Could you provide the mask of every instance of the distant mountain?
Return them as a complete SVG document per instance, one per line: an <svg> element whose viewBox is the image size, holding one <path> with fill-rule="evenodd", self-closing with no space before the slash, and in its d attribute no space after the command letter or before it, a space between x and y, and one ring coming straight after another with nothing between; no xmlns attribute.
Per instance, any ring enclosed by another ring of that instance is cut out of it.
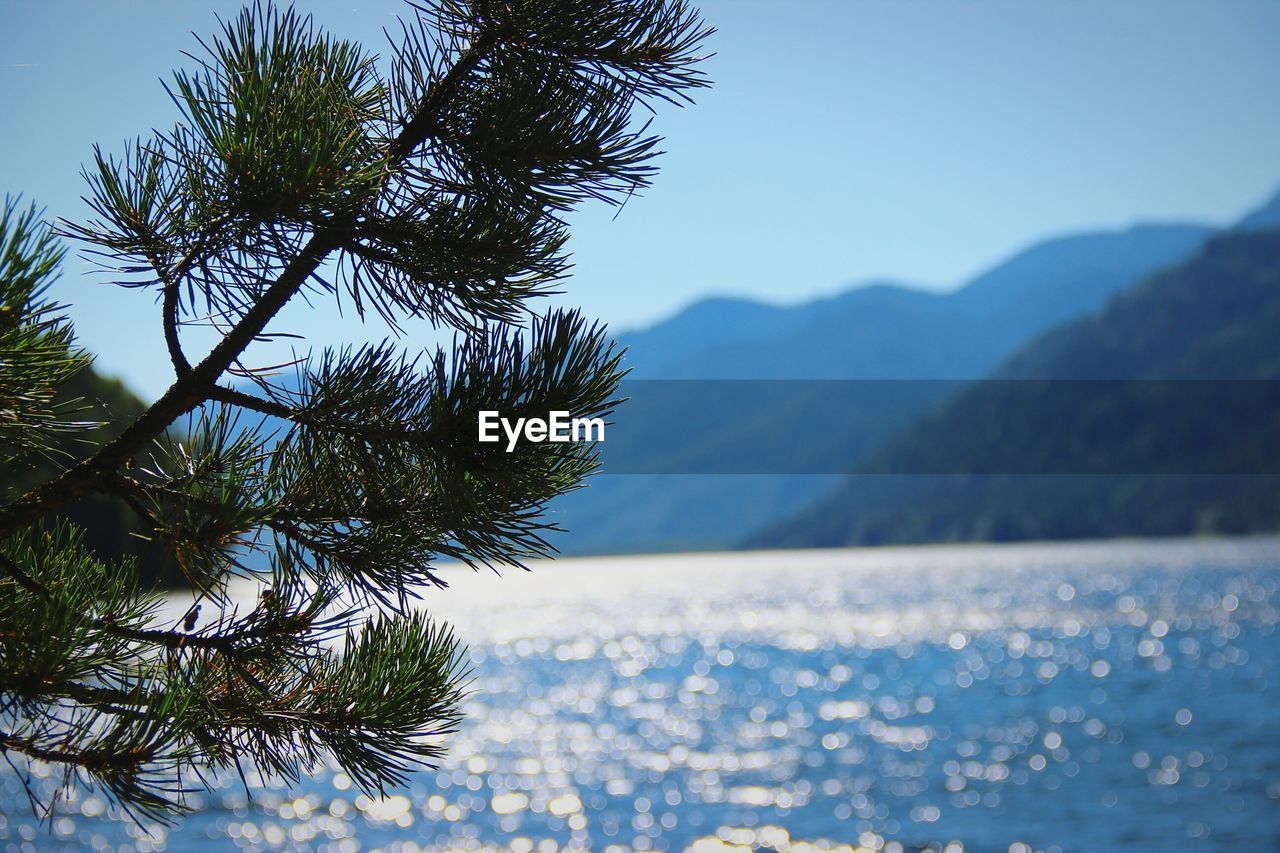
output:
<svg viewBox="0 0 1280 853"><path fill-rule="evenodd" d="M1055 324L1098 310L1110 296L1193 254L1213 231L1197 225L1143 225L1125 230L1073 236L1038 244L1002 263L952 293L940 293L883 283L856 288L838 296L786 308L727 298L708 299L651 328L620 336L636 379L978 379L1016 349ZM776 519L792 514L832 489L838 478L819 476L604 476L552 505L554 515L571 533L555 540L566 553L627 552L726 547ZM779 434L808 434L831 445L808 450L855 463L889 434L850 435L837 429L813 431L805 409L772 414L768 428ZM707 437L673 435L671 413L627 412L625 405L616 417L630 420L627 427L666 436L652 443L653 470L672 470L659 463L685 455L689 441L707 442ZM943 400L916 398L890 418L877 420L877 431L903 427ZM665 419L665 423L635 423L646 418Z"/></svg>
<svg viewBox="0 0 1280 853"><path fill-rule="evenodd" d="M770 305L750 300L727 297L710 297L694 303L670 318L650 328L622 334L618 342L628 348L627 361L638 377L676 378L682 362L706 350L722 346L748 343L754 339L775 339L793 331L812 316L805 305L797 308Z"/></svg>
<svg viewBox="0 0 1280 853"><path fill-rule="evenodd" d="M752 547L822 546L981 539L1027 539L1246 532L1280 529L1280 403L1269 382L1280 379L1280 232L1239 229L1211 241L1194 258L1114 298L1103 311L1051 331L1015 355L987 382L974 384L937 412L895 437L861 466L861 475L798 515L748 539ZM974 474L1020 460L1065 473L1058 476ZM1167 471L1185 467L1232 474L1148 473L1156 461ZM1046 385L1038 380L1127 380ZM899 473L930 470L959 472L949 477Z"/></svg>
<svg viewBox="0 0 1280 853"><path fill-rule="evenodd" d="M1256 231L1280 228L1280 193L1277 193L1264 205L1244 218L1237 225L1235 229L1245 231Z"/></svg>
<svg viewBox="0 0 1280 853"><path fill-rule="evenodd" d="M744 300L708 299L649 329L620 336L636 378L675 379L786 379L979 378L1022 343L1056 323L1099 309L1110 296L1158 270L1187 258L1213 231L1199 225L1143 225L1122 231L1087 234L1046 241L1019 253L951 293L937 293L882 282L855 288L841 295L791 307L770 306Z"/></svg>

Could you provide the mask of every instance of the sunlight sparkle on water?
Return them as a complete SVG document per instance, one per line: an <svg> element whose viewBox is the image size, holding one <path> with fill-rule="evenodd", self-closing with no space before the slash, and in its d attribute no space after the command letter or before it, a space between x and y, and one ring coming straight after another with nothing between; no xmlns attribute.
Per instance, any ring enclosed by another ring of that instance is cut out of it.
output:
<svg viewBox="0 0 1280 853"><path fill-rule="evenodd" d="M426 599L470 644L475 676L465 724L439 770L417 774L409 789L378 796L359 791L338 768L322 768L293 793L251 776L252 802L237 778L192 801L198 810L173 829L146 836L116 817L102 798L84 793L68 798L49 829L35 826L13 777L4 776L0 839L42 847L184 849L194 842L237 848L601 850L852 849L1104 849L1128 845L1268 846L1280 832L1280 748L1274 678L1280 658L1274 635L1280 616L1280 541L1258 539L1233 542L1122 543L695 556L568 561L502 576L452 574L453 587Z"/></svg>

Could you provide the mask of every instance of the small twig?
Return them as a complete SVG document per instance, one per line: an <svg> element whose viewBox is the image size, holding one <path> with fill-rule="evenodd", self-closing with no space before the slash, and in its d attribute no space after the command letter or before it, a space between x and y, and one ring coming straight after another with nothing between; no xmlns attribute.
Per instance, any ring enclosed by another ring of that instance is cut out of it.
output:
<svg viewBox="0 0 1280 853"><path fill-rule="evenodd" d="M50 592L45 586L22 570L18 565L5 554L0 553L0 567L13 579L30 592L46 601L52 600L52 596Z"/></svg>

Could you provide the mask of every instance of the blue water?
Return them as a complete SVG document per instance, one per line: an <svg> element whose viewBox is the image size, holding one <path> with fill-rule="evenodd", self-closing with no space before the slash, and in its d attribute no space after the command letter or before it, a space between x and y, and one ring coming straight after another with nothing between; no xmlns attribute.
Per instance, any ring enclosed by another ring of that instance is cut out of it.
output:
<svg viewBox="0 0 1280 853"><path fill-rule="evenodd" d="M147 835L111 815L100 798L81 794L68 801L50 827L37 827L12 777L4 777L0 841L37 847L372 849L760 849L849 849L1053 850L1280 849L1280 540L961 547L566 561L500 577L464 574L427 603L469 640L476 675L466 723L441 770L418 774L410 788L376 800L359 794L342 773L323 768L299 791L256 786L251 801L236 778L193 802L200 808L175 828Z"/></svg>

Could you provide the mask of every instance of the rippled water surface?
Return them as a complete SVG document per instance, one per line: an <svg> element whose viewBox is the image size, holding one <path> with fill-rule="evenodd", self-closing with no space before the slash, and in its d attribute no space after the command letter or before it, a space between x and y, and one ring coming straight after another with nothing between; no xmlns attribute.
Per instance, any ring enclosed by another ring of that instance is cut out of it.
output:
<svg viewBox="0 0 1280 853"><path fill-rule="evenodd" d="M98 797L74 797L50 828L37 827L12 776L4 778L0 839L11 845L187 850L240 847L554 850L563 849L904 849L1031 850L1280 849L1280 643L1280 539L1222 542L1108 543L683 556L566 561L499 578L462 572L428 603L469 641L476 676L466 724L443 769L418 775L410 789L377 800L360 795L343 774L325 770L296 792L256 787L251 801L236 778L197 801L201 809L173 829L148 836L112 817Z"/></svg>

